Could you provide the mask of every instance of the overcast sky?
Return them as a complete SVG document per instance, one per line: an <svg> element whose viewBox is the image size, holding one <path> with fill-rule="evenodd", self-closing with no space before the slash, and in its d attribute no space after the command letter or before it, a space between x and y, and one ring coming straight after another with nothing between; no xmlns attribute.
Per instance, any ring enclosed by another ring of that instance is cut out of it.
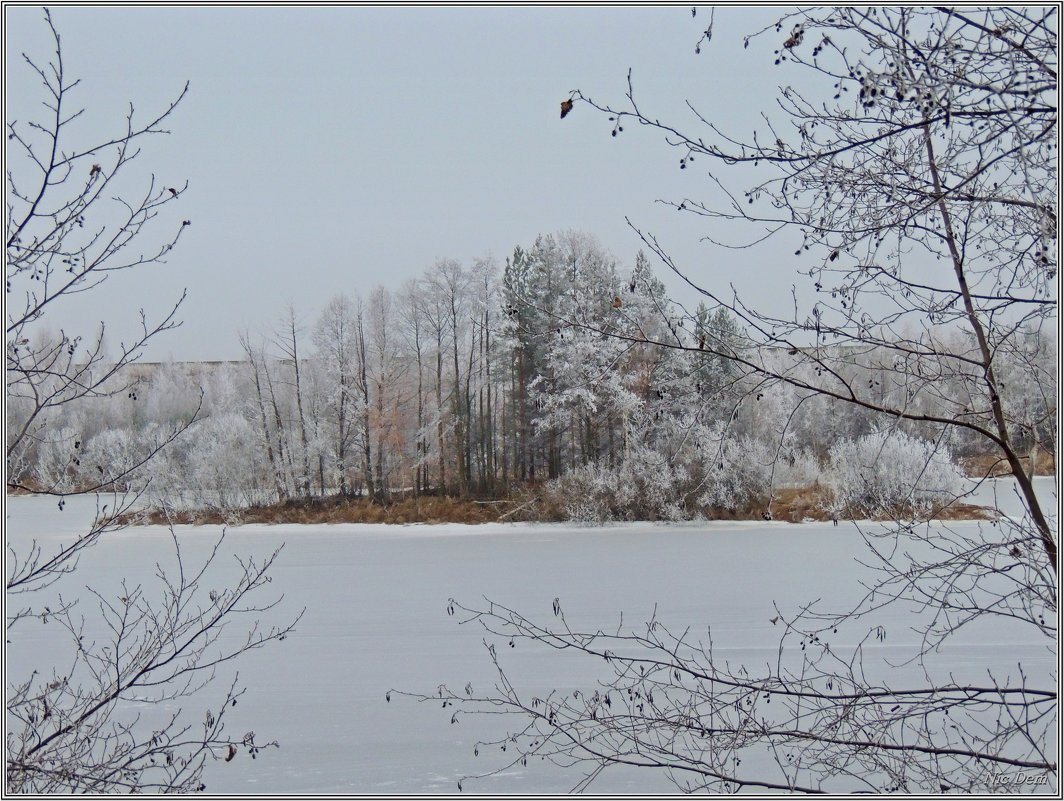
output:
<svg viewBox="0 0 1064 801"><path fill-rule="evenodd" d="M625 268L641 245L624 218L655 233L692 277L719 291L733 281L740 290L785 296L792 277L785 240L755 254L721 250L701 242L699 222L655 203L657 198L710 197L704 170L678 170L679 154L650 130L628 130L612 139L610 122L581 105L562 122L558 104L578 87L597 101L622 102L629 67L647 114L686 122L686 97L724 128L747 136L782 79L764 45L743 50L741 38L775 18L770 9L717 9L712 43L696 56L694 47L709 18L707 9L659 6L599 8L111 8L59 7L52 14L62 36L66 71L83 79L75 99L86 108L82 134L116 130L130 101L143 114L159 111L190 80L192 89L171 120L171 136L152 138L133 169L145 184L153 172L166 187L189 181L189 189L173 207L172 223L193 222L166 264L114 276L105 289L54 310L50 327L85 331L106 318L117 339L136 319L137 308L158 315L187 287L182 327L158 342L148 359L240 359L237 331L268 332L290 302L307 327L336 292L367 294L376 282L395 289L442 257L470 261L491 254L501 265L516 245L529 245L537 234L575 228L595 234ZM22 51L46 61L50 41L40 8L6 8L6 118L24 120L40 101L39 82L20 60Z"/></svg>

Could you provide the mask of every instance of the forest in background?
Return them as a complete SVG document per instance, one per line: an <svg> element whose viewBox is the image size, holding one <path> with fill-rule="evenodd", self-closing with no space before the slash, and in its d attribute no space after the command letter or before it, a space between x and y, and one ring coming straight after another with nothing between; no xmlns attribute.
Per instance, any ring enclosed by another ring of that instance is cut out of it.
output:
<svg viewBox="0 0 1064 801"><path fill-rule="evenodd" d="M506 262L441 260L395 292L379 285L366 292L339 293L310 320L283 308L271 333L239 336L247 357L242 362L131 364L111 377L94 401L40 410L13 391L8 404L8 432L37 431L7 453L13 485L62 492L104 487L126 489L149 479L148 498L161 509L226 513L279 504L299 508L326 499L360 499L364 506L388 507L404 499L442 496L480 502L479 519L571 519L589 521L635 519L859 517L926 513L949 506L967 487L961 470L976 477L997 472L983 439L962 426L886 418L874 410L799 388L803 371L819 380L826 350L845 383L864 382L879 406L903 407L916 416L988 417L970 391L978 373L935 376L933 360L908 361L894 347L810 344L808 348L756 346L730 310L717 304L688 310L670 298L642 251L630 265L619 265L591 234L567 230L515 249ZM1028 325L997 354L994 370L1001 377L1011 430L1028 455L1029 472L1052 472L1055 449L1056 345L1053 332ZM906 335L948 353L974 352L976 343L958 328L931 325ZM763 368L799 380L767 381ZM464 514L434 507L429 516Z"/></svg>

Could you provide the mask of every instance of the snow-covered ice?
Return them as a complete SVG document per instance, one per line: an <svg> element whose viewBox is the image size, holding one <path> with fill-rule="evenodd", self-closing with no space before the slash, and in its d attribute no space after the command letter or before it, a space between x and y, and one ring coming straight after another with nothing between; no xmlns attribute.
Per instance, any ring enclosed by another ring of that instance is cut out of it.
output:
<svg viewBox="0 0 1064 801"><path fill-rule="evenodd" d="M771 625L775 604L786 610L820 597L838 609L857 598L861 541L852 525L716 522L696 524L629 524L596 528L567 525L243 526L228 530L225 553L264 555L283 542L287 545L273 573L273 586L286 596L276 619L308 610L293 636L239 660L240 683L249 690L227 719L230 733L254 730L259 741L279 739L281 748L207 766L207 790L220 793L454 793L458 777L504 764L495 754L473 755L473 742L496 730L499 722L466 717L451 726L451 710L385 694L389 688L433 692L438 684L483 686L493 680L480 630L445 614L448 597L472 605L488 597L542 621L552 618L552 599L559 597L572 627L615 627L623 610L625 625L637 626L654 612L673 629L712 630L715 650L734 663L762 665L776 652L779 630ZM1018 661L1033 678L1047 675L1056 655L1023 627L999 626L960 632L938 658L958 674L994 669L1014 675ZM79 571L64 584L64 593L77 592L85 583L114 588L122 578L147 580L157 560L168 558L169 534L162 526L117 531L84 555ZM36 535L46 548L80 530L96 509L93 498L73 498L61 513L52 498L7 498L8 540L17 545ZM544 687L586 688L603 676L601 663L522 644L501 654L516 680ZM563 792L575 784L581 775L530 761L529 767L465 785L466 792ZM8 649L8 681L55 653L48 637L54 627L29 625L16 629ZM898 660L910 654L916 639L907 610L895 607L876 620L888 633L874 655ZM599 792L654 792L672 789L665 777L650 770L606 771L591 788ZM187 557L205 554L221 527L177 527ZM201 716L207 698L184 705Z"/></svg>

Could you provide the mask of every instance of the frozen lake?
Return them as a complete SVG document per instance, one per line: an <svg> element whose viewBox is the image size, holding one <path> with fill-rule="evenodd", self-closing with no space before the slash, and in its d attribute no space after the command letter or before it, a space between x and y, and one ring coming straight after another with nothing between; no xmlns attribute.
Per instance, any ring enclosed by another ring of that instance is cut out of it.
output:
<svg viewBox="0 0 1064 801"><path fill-rule="evenodd" d="M488 722L468 717L451 726L450 710L400 697L384 702L389 687L431 693L437 685L490 684L491 675L479 628L458 625L445 611L450 596L473 606L486 596L544 622L552 617L552 600L559 596L572 627L614 627L622 610L626 625L636 626L654 612L671 628L712 629L715 650L734 663L763 664L775 655L779 630L771 625L775 603L785 610L822 597L841 607L857 596L856 557L863 545L852 525L718 522L675 525L633 524L596 528L560 525L318 526L243 526L229 530L225 552L264 555L283 542L287 545L273 573L273 587L287 595L278 616L307 611L294 636L240 659L238 669L248 692L230 715L227 730L237 734L253 729L260 740L279 739L282 748L207 766L205 779L209 793L451 793L459 777L503 764L496 754L473 755L473 742L489 734ZM952 671L984 675L988 667L1013 675L1020 661L1034 684L1042 684L1057 660L1045 642L1014 626L960 633L940 657ZM89 580L101 588L115 585L121 577L150 577L156 560L168 558L169 536L161 526L118 531L87 553L64 591L71 594ZM36 535L47 549L80 529L96 508L93 499L74 498L61 513L52 498L7 498L8 540L17 544ZM501 655L518 678L546 687L589 688L604 675L601 664L522 645ZM565 792L581 775L530 762L528 768L465 784L465 792L520 793ZM48 626L19 626L8 649L9 682L54 653ZM673 786L658 772L606 771L590 789L596 792L668 792ZM906 610L898 608L876 619L889 633L876 656L898 659L909 655L916 640ZM178 527L178 535L189 555L203 554L220 531L219 527ZM1050 495L1051 478L1039 487Z"/></svg>

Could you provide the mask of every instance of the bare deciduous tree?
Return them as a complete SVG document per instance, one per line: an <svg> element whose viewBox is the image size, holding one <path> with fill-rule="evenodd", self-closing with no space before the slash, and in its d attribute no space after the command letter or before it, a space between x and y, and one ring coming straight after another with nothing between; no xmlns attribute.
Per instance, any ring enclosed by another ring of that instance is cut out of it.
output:
<svg viewBox="0 0 1064 801"><path fill-rule="evenodd" d="M322 312L315 327L313 336L322 370L327 412L331 455L335 468L335 484L342 495L350 492L349 473L353 456L351 452L357 439L364 410L360 408L356 393L357 369L356 329L360 325L361 313L345 295L336 295Z"/></svg>
<svg viewBox="0 0 1064 801"><path fill-rule="evenodd" d="M53 665L37 664L26 676L7 675L6 787L9 792L55 793L200 790L206 759L231 759L240 751L257 752L262 746L252 733L235 737L225 732L224 717L242 693L235 683L214 699L212 711L198 721L181 712L164 712L164 701L194 697L236 656L286 636L294 624L261 628L257 619L280 600L260 598L278 552L261 559L238 559L238 578L227 584L214 584L224 533L199 565L188 564L175 535L171 563L161 560L155 576L127 576L119 590L71 587L72 574L87 580L82 560L88 548L119 529L139 498L138 490L125 494L118 487L136 480L137 471L193 423L198 412L143 449L143 457L113 472L102 468L90 491L114 491L112 496L98 496L96 515L81 536L55 548L7 535L6 630L10 650L25 648L24 629L46 623L64 657ZM179 221L166 235L164 208L179 201L187 185L163 186L152 176L145 192L131 199L125 182L145 140L158 134L186 94L187 84L162 113L141 122L131 105L124 126L111 138L87 146L71 140L72 124L85 110L72 106L78 84L66 71L59 34L48 11L44 14L56 48L47 64L25 55L25 62L43 84L45 116L8 124L8 164L6 372L8 400L21 408L7 443L8 488L52 495L63 509L69 488L17 482L15 468L49 431L55 413L84 401L122 394L135 400L137 388L127 371L152 339L177 325L178 302L157 322L140 311L140 333L113 357L106 355L103 325L88 339L62 329L53 337L44 328L62 319L64 304L72 295L93 290L115 273L159 263L172 251L189 221ZM231 627L246 620L245 635L230 639ZM149 703L158 716L142 715L133 703ZM69 442L74 460L82 443Z"/></svg>

